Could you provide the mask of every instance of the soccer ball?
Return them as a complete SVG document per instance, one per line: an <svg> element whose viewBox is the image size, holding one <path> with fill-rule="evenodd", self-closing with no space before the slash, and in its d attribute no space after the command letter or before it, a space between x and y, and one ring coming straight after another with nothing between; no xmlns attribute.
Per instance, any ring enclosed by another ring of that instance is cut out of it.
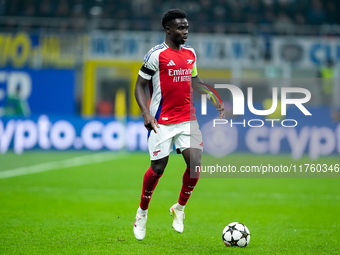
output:
<svg viewBox="0 0 340 255"><path fill-rule="evenodd" d="M226 246L246 247L250 241L250 234L249 230L244 224L237 222L233 222L229 224L223 229L222 235L222 239Z"/></svg>

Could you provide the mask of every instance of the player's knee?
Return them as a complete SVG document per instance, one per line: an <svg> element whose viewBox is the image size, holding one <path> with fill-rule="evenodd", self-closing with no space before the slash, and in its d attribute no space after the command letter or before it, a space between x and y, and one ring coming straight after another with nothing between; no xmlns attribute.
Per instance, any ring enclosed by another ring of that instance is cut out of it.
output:
<svg viewBox="0 0 340 255"><path fill-rule="evenodd" d="M197 166L198 168L201 164L201 159L200 155L192 155L190 159L190 166L188 166L192 169L196 169Z"/></svg>
<svg viewBox="0 0 340 255"><path fill-rule="evenodd" d="M153 168L151 166L151 169L156 173L154 174L160 175L164 173L164 168L160 167L161 166L157 166Z"/></svg>
<svg viewBox="0 0 340 255"><path fill-rule="evenodd" d="M164 173L165 168L159 165L155 165L157 166L151 166L152 170L156 173L154 174L161 175Z"/></svg>
<svg viewBox="0 0 340 255"><path fill-rule="evenodd" d="M168 161L168 157L163 158L158 160L151 161L151 169L158 175L164 174L163 173L164 171Z"/></svg>
<svg viewBox="0 0 340 255"><path fill-rule="evenodd" d="M162 162L152 162L151 165L152 170L158 175L164 174L163 173L165 169L166 164L165 164Z"/></svg>
<svg viewBox="0 0 340 255"><path fill-rule="evenodd" d="M190 148L192 149L187 149L182 152L183 155L187 165L190 169L195 169L201 165L201 157L202 151L198 149L194 149Z"/></svg>
<svg viewBox="0 0 340 255"><path fill-rule="evenodd" d="M190 167L189 165L190 169L196 169L200 167L201 163L200 161L191 161L190 163Z"/></svg>

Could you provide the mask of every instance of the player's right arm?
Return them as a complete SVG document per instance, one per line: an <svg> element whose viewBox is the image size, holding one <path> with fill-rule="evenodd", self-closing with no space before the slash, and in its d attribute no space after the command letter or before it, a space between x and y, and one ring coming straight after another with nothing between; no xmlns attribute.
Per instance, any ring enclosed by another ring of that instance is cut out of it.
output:
<svg viewBox="0 0 340 255"><path fill-rule="evenodd" d="M135 97L138 104L141 110L142 115L144 119L144 125L148 131L154 130L157 134L156 127L159 128L159 124L155 118L151 113L147 105L147 98L145 90L146 87L158 69L158 54L156 54L157 50L163 47L159 45L153 48L145 55L141 69L139 70L135 88Z"/></svg>
<svg viewBox="0 0 340 255"><path fill-rule="evenodd" d="M156 127L159 128L159 125L156 119L151 114L147 105L147 98L146 94L145 89L149 82L149 80L145 79L139 75L138 76L134 92L136 100L141 110L142 115L144 119L144 125L148 131L153 130L157 134Z"/></svg>

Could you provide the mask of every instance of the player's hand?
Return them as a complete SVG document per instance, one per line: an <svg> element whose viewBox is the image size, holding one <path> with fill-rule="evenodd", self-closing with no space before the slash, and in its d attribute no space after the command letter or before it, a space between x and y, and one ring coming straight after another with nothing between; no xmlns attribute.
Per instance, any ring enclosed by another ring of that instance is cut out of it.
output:
<svg viewBox="0 0 340 255"><path fill-rule="evenodd" d="M144 116L144 125L148 131L152 130L156 133L157 133L156 128L156 127L158 128L160 127L156 119L149 113L148 114Z"/></svg>
<svg viewBox="0 0 340 255"><path fill-rule="evenodd" d="M222 102L222 104L216 107L216 111L217 109L219 111L219 115L220 119L224 119L225 118L225 114L224 105Z"/></svg>

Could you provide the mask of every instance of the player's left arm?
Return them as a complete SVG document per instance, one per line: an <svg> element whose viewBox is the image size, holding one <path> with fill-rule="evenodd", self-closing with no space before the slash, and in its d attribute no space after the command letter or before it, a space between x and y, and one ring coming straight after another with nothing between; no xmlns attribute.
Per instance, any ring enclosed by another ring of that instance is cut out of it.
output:
<svg viewBox="0 0 340 255"><path fill-rule="evenodd" d="M224 105L210 88L198 77L198 75L192 77L192 86L193 90L194 90L201 94L207 94L207 98L209 99L219 112L219 116L221 119L225 118L225 114ZM211 94L212 96L212 97L210 96Z"/></svg>

